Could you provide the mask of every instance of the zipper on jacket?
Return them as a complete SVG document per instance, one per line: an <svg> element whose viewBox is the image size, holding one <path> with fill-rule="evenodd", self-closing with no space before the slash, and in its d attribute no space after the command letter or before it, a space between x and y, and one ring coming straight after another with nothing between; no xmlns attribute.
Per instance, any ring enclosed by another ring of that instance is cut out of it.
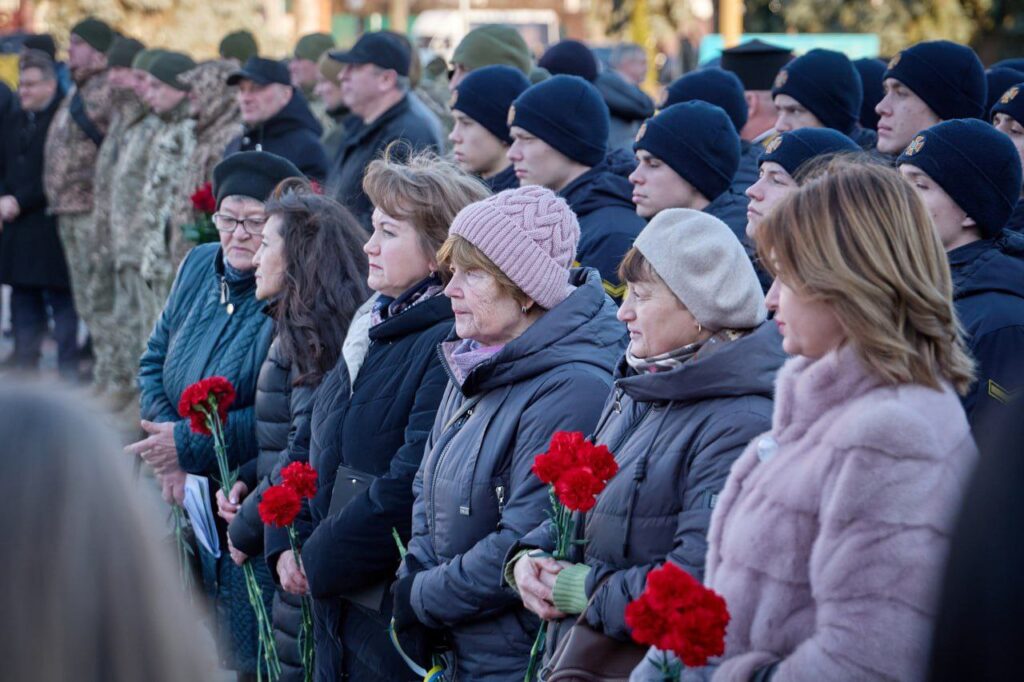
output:
<svg viewBox="0 0 1024 682"><path fill-rule="evenodd" d="M498 504L498 513L500 519L504 508L505 498L505 485L500 485L495 488L495 492Z"/></svg>
<svg viewBox="0 0 1024 682"><path fill-rule="evenodd" d="M666 421L671 413L673 404L670 400L665 408L665 412L659 420L650 441L637 463L634 473L632 490L626 516L622 552L623 559L628 557L631 544L630 538L634 511L639 495L641 482L645 481L648 458Z"/></svg>
<svg viewBox="0 0 1024 682"><path fill-rule="evenodd" d="M220 284L220 304L225 306L228 316L232 315L235 309L234 305L230 301L230 292L228 284L225 277L222 276Z"/></svg>

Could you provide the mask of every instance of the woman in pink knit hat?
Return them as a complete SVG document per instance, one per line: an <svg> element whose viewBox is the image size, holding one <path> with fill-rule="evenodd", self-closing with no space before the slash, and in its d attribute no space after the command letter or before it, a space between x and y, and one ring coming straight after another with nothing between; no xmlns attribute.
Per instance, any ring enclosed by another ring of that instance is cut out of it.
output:
<svg viewBox="0 0 1024 682"><path fill-rule="evenodd" d="M448 669L457 679L518 682L522 679L539 623L501 580L506 554L522 535L541 523L549 506L546 486L530 472L534 456L545 451L555 431L591 431L594 427L611 384L613 366L624 347L624 332L596 269L571 267L579 238L578 221L564 200L545 188L530 186L506 191L466 207L458 214L438 255L439 265L452 273L444 293L451 299L456 327L438 350L450 377L414 486L413 534L394 592L394 624L398 632L424 628L443 634L450 647Z"/></svg>
<svg viewBox="0 0 1024 682"><path fill-rule="evenodd" d="M776 279L766 299L791 358L777 375L772 430L753 440L735 464L713 512L704 582L725 598L730 614L724 657L710 675L713 682L855 680L923 680L937 603L937 590L963 488L976 458L976 448L958 395L973 381L973 366L962 345L953 306L951 275L927 213L911 186L888 168L835 161L825 173L778 204L758 229L758 252Z"/></svg>

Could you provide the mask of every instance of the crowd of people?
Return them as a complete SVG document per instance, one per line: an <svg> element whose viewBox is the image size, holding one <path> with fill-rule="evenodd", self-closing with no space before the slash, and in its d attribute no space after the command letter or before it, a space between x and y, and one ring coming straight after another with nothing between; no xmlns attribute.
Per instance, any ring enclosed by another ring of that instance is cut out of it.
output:
<svg viewBox="0 0 1024 682"><path fill-rule="evenodd" d="M631 640L625 607L642 594L650 572L669 561L722 595L731 616L722 657L680 672L682 680L920 679L949 673L943 657L958 631L939 610L963 597L964 582L941 585L959 511L981 448L986 457L1004 423L1012 425L1024 370L1024 60L1010 60L987 71L971 48L942 40L917 43L882 63L819 48L800 55L755 39L668 85L657 107L639 87L646 73L636 46L621 45L606 68L581 41L562 40L536 59L514 28L477 27L455 48L451 65L423 64L405 35L367 32L348 50L321 33L301 38L287 63L259 55L250 34L226 35L218 60L199 62L173 50L151 49L90 17L72 28L67 59L74 86L65 93L52 50L28 47L21 57L17 101L5 108L0 143L0 282L11 285L16 366L33 368L51 315L62 376L79 377L78 318L91 332L93 385L115 410L137 410L142 435L127 447L153 470L167 505L182 505L189 476L219 478L213 439L193 431L177 410L184 389L207 376L224 376L236 388L223 433L238 478L228 490L211 486L222 552L192 547L221 666L256 680L262 653L242 566L252 566L271 619L283 680L414 680L436 664L445 680L522 681L539 628L548 628L540 680L559 671L554 654L581 622L611 643ZM613 452L619 471L576 525L570 556L555 560L548 489L531 467L559 431L579 432ZM294 461L314 467L319 488L298 514L294 535L261 521L259 502ZM636 647L632 681L661 680L672 653ZM315 670L302 653L303 600L311 600ZM197 680L194 661L170 661L164 678Z"/></svg>

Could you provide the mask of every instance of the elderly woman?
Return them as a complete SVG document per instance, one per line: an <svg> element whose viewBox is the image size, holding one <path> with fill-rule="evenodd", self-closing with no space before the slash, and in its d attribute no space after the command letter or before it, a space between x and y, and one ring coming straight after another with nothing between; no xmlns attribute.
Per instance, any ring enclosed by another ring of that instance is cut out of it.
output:
<svg viewBox="0 0 1024 682"><path fill-rule="evenodd" d="M643 592L648 572L669 560L699 579L703 578L707 531L714 502L725 483L730 467L752 438L770 427L774 377L784 358L777 329L767 319L760 284L743 247L726 224L702 211L670 209L660 212L641 233L619 268L620 279L628 284L628 294L618 314L629 330L630 344L621 360L594 441L609 446L620 468L579 526L587 542L568 563L529 554L531 548L553 551L550 520L524 538L514 556L513 582L527 608L546 620L558 620L546 652L553 652L560 637L585 609L588 624L611 637L629 642L630 632L624 621L625 606Z"/></svg>
<svg viewBox="0 0 1024 682"><path fill-rule="evenodd" d="M211 438L191 432L188 419L181 419L176 408L182 392L195 381L214 375L225 376L236 388L236 398L229 410L224 432L230 464L238 467L257 456L254 407L257 373L266 355L272 336L272 321L261 311L263 304L255 298L254 258L266 221L264 202L277 183L289 177L302 177L297 168L285 159L264 152L245 152L227 158L213 170L217 210L214 219L220 234L220 244L205 244L193 249L182 263L166 305L149 340L139 368L142 427L150 436L128 447L154 466L167 502L182 502L186 473L210 477L218 471ZM226 666L243 672L255 672L256 664L255 626L241 570L233 564L226 550L217 560L200 549L205 581L216 592L221 640L230 647L223 657ZM221 544L226 547L223 527L219 526Z"/></svg>
<svg viewBox="0 0 1024 682"><path fill-rule="evenodd" d="M716 681L781 680L923 680L937 605L937 594L953 521L977 452L958 396L972 381L972 363L961 345L952 300L952 283L942 246L913 187L886 167L838 164L778 205L759 232L759 249L777 278L767 301L784 338L783 347L792 357L778 374L771 431L754 440L735 464L711 517L705 583L725 598L731 615L723 658L711 678Z"/></svg>
<svg viewBox="0 0 1024 682"><path fill-rule="evenodd" d="M315 193L306 181L291 178L280 185L266 205L267 222L255 258L256 299L267 303L267 312L274 321L275 336L258 376L254 406L259 457L248 462L232 491L217 491L219 514L230 523L228 533L232 557L239 566L253 556L265 556L270 573L277 575L282 588L274 595L273 614L277 651L282 669L281 680L302 680L304 673L298 639L301 611L300 595L307 591L296 585L297 566L291 554L287 530L264 526L257 509L263 492L273 483L280 483L279 469L293 461L307 462L309 449L309 422L315 389L340 357L345 334L352 317L367 296L365 282L367 263L362 247L367 235L350 214L333 200Z"/></svg>
<svg viewBox="0 0 1024 682"><path fill-rule="evenodd" d="M860 148L852 139L834 129L826 128L803 128L779 134L768 144L758 161L758 178L745 192L748 198L746 236L753 241L756 237L759 225L764 221L773 207L799 187L798 171L812 159L831 154L860 152Z"/></svg>
<svg viewBox="0 0 1024 682"><path fill-rule="evenodd" d="M439 348L449 380L414 486L413 535L394 591L394 621L399 631L419 625L449 637L455 660L448 668L458 680L522 680L538 624L502 582L504 559L510 548L543 520L549 504L546 486L530 472L534 456L544 451L556 431L590 431L596 425L624 339L613 302L604 293L599 272L591 268L570 270L579 235L577 219L564 201L545 188L530 186L503 192L461 211L452 225L449 238L439 252L440 265L452 273L445 291L455 314L455 330Z"/></svg>
<svg viewBox="0 0 1024 682"><path fill-rule="evenodd" d="M451 302L442 294L448 273L439 269L435 253L447 237L451 222L462 208L487 196L486 187L451 163L429 154L419 154L402 163L386 158L371 162L364 177L364 189L374 206L372 237L362 248L369 260L368 286L377 293L364 324L353 323L346 340L348 351L325 378L315 400L312 418L311 462L319 473L320 489L310 508L315 529L302 548L303 582L308 584L316 612L317 680L396 681L413 677L387 636L391 607L386 588L401 559L392 537L393 527L405 543L410 535L413 481L447 378L435 349L452 327Z"/></svg>

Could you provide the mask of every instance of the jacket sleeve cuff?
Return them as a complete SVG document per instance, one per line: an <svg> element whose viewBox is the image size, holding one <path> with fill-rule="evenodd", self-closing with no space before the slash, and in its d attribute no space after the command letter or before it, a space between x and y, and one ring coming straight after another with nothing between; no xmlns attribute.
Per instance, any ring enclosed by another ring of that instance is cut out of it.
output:
<svg viewBox="0 0 1024 682"><path fill-rule="evenodd" d="M518 589L516 585L514 574L514 570L517 563L523 556L529 553L530 549L522 549L514 554L510 560L506 563L503 575L504 582L518 593Z"/></svg>
<svg viewBox="0 0 1024 682"><path fill-rule="evenodd" d="M553 604L562 612L568 614L580 614L587 608L588 598L586 592L586 583L591 567L586 564L575 564L563 569L556 577L553 589Z"/></svg>

